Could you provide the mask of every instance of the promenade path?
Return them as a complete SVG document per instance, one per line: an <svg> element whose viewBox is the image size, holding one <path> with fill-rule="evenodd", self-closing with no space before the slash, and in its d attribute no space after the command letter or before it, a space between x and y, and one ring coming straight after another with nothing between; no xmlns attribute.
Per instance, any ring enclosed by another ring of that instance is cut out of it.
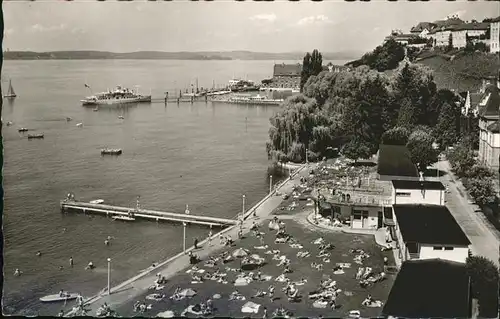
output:
<svg viewBox="0 0 500 319"><path fill-rule="evenodd" d="M448 173L440 179L444 184L449 186L449 193L446 197L446 205L464 231L471 242L471 249L473 254L483 256L491 260L498 266L499 264L499 256L500 234L489 222L483 214L480 209L469 197L461 181L454 176L448 161L440 161L435 165L438 169Z"/></svg>
<svg viewBox="0 0 500 319"><path fill-rule="evenodd" d="M110 295L105 294L94 297L87 302L88 315L95 316L97 309L106 302L113 309L131 300L145 292L154 282L158 273L160 273L168 279L172 277L189 266L189 257L182 252L177 255L159 264L156 268L128 280L112 288ZM259 223L269 218L273 211L280 206L283 201L282 197L273 195L267 196L263 201L258 203L255 209L259 218L255 219L251 217L255 206L249 209L246 214L246 218L243 224L243 234L248 233L253 222ZM200 258L204 259L225 247L220 244L219 235L229 236L236 241L239 228L239 226L231 226L213 236L213 240L209 246L207 240L200 242L201 249L194 251ZM304 165L295 171L292 180L288 179L275 189L282 193L288 193L292 192L293 187L300 184L300 177L305 177L309 175L309 167L313 168L314 164L309 164L309 166ZM69 307L68 312L65 316L70 316L71 312ZM190 247L187 252L192 251L194 247Z"/></svg>

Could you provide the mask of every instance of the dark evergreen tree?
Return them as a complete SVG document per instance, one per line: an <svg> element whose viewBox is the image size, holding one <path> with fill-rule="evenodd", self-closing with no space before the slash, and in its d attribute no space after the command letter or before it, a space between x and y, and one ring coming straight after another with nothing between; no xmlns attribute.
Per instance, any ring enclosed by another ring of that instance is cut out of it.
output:
<svg viewBox="0 0 500 319"><path fill-rule="evenodd" d="M433 131L433 133L435 140L439 145L441 150L443 150L450 146L454 145L458 140L460 132L460 119L461 113L459 107L450 104L445 102L442 108L438 119L437 124Z"/></svg>

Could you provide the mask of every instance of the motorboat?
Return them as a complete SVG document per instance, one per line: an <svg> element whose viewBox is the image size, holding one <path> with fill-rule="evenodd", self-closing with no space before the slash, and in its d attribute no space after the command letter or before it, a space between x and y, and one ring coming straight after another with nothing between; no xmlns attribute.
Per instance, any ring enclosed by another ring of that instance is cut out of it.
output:
<svg viewBox="0 0 500 319"><path fill-rule="evenodd" d="M83 123L77 123L76 126L78 127L82 127L83 125Z"/></svg>
<svg viewBox="0 0 500 319"><path fill-rule="evenodd" d="M92 204L103 204L104 202L104 200L100 199L96 199L98 200L93 200L88 203Z"/></svg>
<svg viewBox="0 0 500 319"><path fill-rule="evenodd" d="M77 299L80 294L76 293L72 293L62 292L64 293L53 294L42 297L39 300L42 302L47 302L45 303L52 302L58 302L72 300Z"/></svg>
<svg viewBox="0 0 500 319"><path fill-rule="evenodd" d="M122 216L116 216L112 217L114 219L112 220L119 221L135 221L135 218L134 217Z"/></svg>
<svg viewBox="0 0 500 319"><path fill-rule="evenodd" d="M27 132L28 130L29 129L22 127L24 128L20 128L19 127L18 132Z"/></svg>
<svg viewBox="0 0 500 319"><path fill-rule="evenodd" d="M117 117L120 119L124 119L124 116L119 115L121 116Z"/></svg>
<svg viewBox="0 0 500 319"><path fill-rule="evenodd" d="M38 133L36 134L28 134L28 139L42 139L44 138L44 134L42 133Z"/></svg>
<svg viewBox="0 0 500 319"><path fill-rule="evenodd" d="M112 149L104 148L106 149L101 149L101 155L121 155L122 153L122 149Z"/></svg>
<svg viewBox="0 0 500 319"><path fill-rule="evenodd" d="M127 88L123 88L118 85L114 91L108 90L108 92L104 92L89 96L81 100L82 105L92 105L96 106L101 105L115 105L131 103L151 103L151 95L142 95ZM97 107L93 110L96 111ZM85 86L88 87L88 85Z"/></svg>

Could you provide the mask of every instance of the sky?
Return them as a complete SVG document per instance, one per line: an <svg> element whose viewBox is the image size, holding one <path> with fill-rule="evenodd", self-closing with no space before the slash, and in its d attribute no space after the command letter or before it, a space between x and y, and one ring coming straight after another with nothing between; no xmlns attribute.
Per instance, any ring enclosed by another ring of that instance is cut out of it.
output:
<svg viewBox="0 0 500 319"><path fill-rule="evenodd" d="M277 0L273 2L234 2L230 0L216 0L212 2L190 2L186 1L152 2L137 0L130 2L104 2L77 0L70 2L51 0L39 0L32 2L11 0L3 2L4 21L5 25L3 48L11 50L49 51L66 50L93 50L119 52L148 51L220 51L243 50L262 52L305 52L317 49L323 52L356 51L365 52L373 49L394 29L400 29L406 32L419 22L439 20L454 14L465 20L499 16L500 1L455 1L435 0L428 2L419 2L375 0L368 2L345 2L341 0L310 1L292 2Z"/></svg>

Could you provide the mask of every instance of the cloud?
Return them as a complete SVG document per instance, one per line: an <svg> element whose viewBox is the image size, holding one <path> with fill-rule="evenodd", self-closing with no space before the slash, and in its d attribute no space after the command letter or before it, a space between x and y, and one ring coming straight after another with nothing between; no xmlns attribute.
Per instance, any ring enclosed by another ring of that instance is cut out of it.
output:
<svg viewBox="0 0 500 319"><path fill-rule="evenodd" d="M32 26L31 26L30 30L33 32L49 32L65 30L66 29L66 25L64 24L49 26L44 26L40 24L36 24Z"/></svg>
<svg viewBox="0 0 500 319"><path fill-rule="evenodd" d="M273 22L277 19L277 16L274 14L257 14L259 15L255 15L251 17L250 16L250 20L258 21Z"/></svg>
<svg viewBox="0 0 500 319"><path fill-rule="evenodd" d="M301 26L313 24L330 23L331 23L331 21L327 16L323 15L316 15L318 16L313 16L305 17L301 19L297 22L297 25Z"/></svg>

